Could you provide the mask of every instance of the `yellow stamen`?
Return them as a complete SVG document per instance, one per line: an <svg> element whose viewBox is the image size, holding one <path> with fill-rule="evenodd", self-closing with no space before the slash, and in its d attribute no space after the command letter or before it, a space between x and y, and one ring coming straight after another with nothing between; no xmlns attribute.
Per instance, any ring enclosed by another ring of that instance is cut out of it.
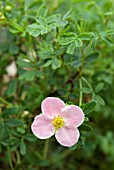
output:
<svg viewBox="0 0 114 170"><path fill-rule="evenodd" d="M52 123L55 127L55 130L57 130L62 127L64 126L64 119L60 116L59 115L53 119Z"/></svg>

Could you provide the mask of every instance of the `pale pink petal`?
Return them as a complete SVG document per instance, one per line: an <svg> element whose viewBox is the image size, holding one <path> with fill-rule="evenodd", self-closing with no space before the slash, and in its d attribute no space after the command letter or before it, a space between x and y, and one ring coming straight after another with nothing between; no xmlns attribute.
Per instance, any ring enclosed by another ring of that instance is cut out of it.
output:
<svg viewBox="0 0 114 170"><path fill-rule="evenodd" d="M66 106L64 102L60 99L55 97L47 97L47 98L43 100L41 107L42 108L42 112L43 114L47 114L49 116L53 118L61 113L61 109L65 107Z"/></svg>
<svg viewBox="0 0 114 170"><path fill-rule="evenodd" d="M61 128L56 132L55 137L60 144L67 147L70 147L77 143L80 135L78 129L76 127L72 126L63 126L65 127Z"/></svg>
<svg viewBox="0 0 114 170"><path fill-rule="evenodd" d="M68 125L72 125L76 127L79 127L84 121L84 114L81 108L77 106L73 105L68 105L70 106L66 106L64 109L63 107L61 115L63 118L64 116L65 122L66 127Z"/></svg>
<svg viewBox="0 0 114 170"><path fill-rule="evenodd" d="M53 134L54 136L54 126L52 124L52 120L50 118L43 114L36 116L33 123L32 123L31 127L32 131L34 134L36 136L40 139L45 139L50 138Z"/></svg>

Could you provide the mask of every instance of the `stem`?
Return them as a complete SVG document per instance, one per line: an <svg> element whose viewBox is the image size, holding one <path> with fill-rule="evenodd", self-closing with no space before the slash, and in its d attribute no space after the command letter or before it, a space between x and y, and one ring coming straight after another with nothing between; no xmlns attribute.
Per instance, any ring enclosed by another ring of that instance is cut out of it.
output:
<svg viewBox="0 0 114 170"><path fill-rule="evenodd" d="M80 91L80 95L79 106L83 105L82 104L82 79L80 77L79 82Z"/></svg>
<svg viewBox="0 0 114 170"><path fill-rule="evenodd" d="M11 152L9 148L10 147L7 147L8 151L8 158L9 164L11 168L11 170L15 170L14 169L11 157Z"/></svg>
<svg viewBox="0 0 114 170"><path fill-rule="evenodd" d="M83 105L82 104L82 75L84 66L85 54L83 48L84 47L80 47L80 48L82 55L82 65L80 71L80 77L79 81L80 93L79 106Z"/></svg>
<svg viewBox="0 0 114 170"><path fill-rule="evenodd" d="M18 150L14 151L16 152L17 160L17 164L20 164L21 162L20 158L20 154L19 154Z"/></svg>
<svg viewBox="0 0 114 170"><path fill-rule="evenodd" d="M36 155L41 161L42 157L40 153L38 152L37 151Z"/></svg>
<svg viewBox="0 0 114 170"><path fill-rule="evenodd" d="M80 47L80 48L82 55L82 64L80 72L80 76L82 76L83 69L84 65L85 55L84 51L82 47Z"/></svg>
<svg viewBox="0 0 114 170"><path fill-rule="evenodd" d="M46 159L47 158L48 148L49 142L48 138L45 142L43 155L43 159Z"/></svg>
<svg viewBox="0 0 114 170"><path fill-rule="evenodd" d="M0 96L0 101L10 107L12 105L10 104L5 100L1 97Z"/></svg>
<svg viewBox="0 0 114 170"><path fill-rule="evenodd" d="M93 91L93 88L92 87L87 80L83 77L82 76L82 80L87 84L91 91Z"/></svg>

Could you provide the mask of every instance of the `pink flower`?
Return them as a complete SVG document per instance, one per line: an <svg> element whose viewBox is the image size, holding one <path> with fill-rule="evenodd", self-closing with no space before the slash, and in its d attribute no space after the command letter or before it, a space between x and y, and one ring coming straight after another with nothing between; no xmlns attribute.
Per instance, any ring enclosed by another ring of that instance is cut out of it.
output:
<svg viewBox="0 0 114 170"><path fill-rule="evenodd" d="M77 143L80 135L79 130L76 128L79 127L84 121L84 114L81 108L77 106L73 105L70 105L66 106L64 102L60 99L55 97L49 97L45 99L44 99L41 106L42 112L44 114L41 114L35 117L34 121L31 127L34 134L36 136L41 139L45 139L49 138L53 135L55 134L55 137L60 144L67 147L70 147Z"/></svg>

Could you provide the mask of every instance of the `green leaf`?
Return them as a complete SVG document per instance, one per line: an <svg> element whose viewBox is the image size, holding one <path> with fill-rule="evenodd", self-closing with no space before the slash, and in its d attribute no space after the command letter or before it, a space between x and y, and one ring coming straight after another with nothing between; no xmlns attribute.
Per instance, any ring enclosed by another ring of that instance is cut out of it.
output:
<svg viewBox="0 0 114 170"><path fill-rule="evenodd" d="M64 20L68 19L71 15L71 10L69 10L68 12L67 10L67 14L66 12L62 18L62 20Z"/></svg>
<svg viewBox="0 0 114 170"><path fill-rule="evenodd" d="M19 133L16 128L12 128L11 130L11 134L17 137L21 138L22 136L23 135ZM21 126L20 125L20 127L21 127Z"/></svg>
<svg viewBox="0 0 114 170"><path fill-rule="evenodd" d="M45 34L49 32L49 29L45 27L41 29L41 35Z"/></svg>
<svg viewBox="0 0 114 170"><path fill-rule="evenodd" d="M37 138L32 134L27 134L24 136L24 140L25 139L30 142L32 142L36 141Z"/></svg>
<svg viewBox="0 0 114 170"><path fill-rule="evenodd" d="M52 64L52 60L49 60L42 66L46 67L50 66Z"/></svg>
<svg viewBox="0 0 114 170"><path fill-rule="evenodd" d="M94 99L103 106L105 106L105 100L104 102L103 98L99 97L101 96L95 95L94 94Z"/></svg>
<svg viewBox="0 0 114 170"><path fill-rule="evenodd" d="M52 68L55 69L59 68L61 65L61 61L56 58L57 57L53 57L52 60Z"/></svg>
<svg viewBox="0 0 114 170"><path fill-rule="evenodd" d="M66 53L63 57L64 64L69 64L71 62L73 55L67 54Z"/></svg>
<svg viewBox="0 0 114 170"><path fill-rule="evenodd" d="M50 161L48 160L37 159L36 161L34 160L36 166L40 167L44 167L44 169L47 169L45 167L49 167L50 165ZM32 170L33 170L33 169L32 168Z"/></svg>
<svg viewBox="0 0 114 170"><path fill-rule="evenodd" d="M27 31L27 32L31 32L33 30L41 30L43 27L42 26L37 24L38 23L34 23L29 25L28 24Z"/></svg>
<svg viewBox="0 0 114 170"><path fill-rule="evenodd" d="M15 151L20 145L20 139L16 137L12 137L10 140L11 145L10 149L11 147L11 151Z"/></svg>
<svg viewBox="0 0 114 170"><path fill-rule="evenodd" d="M31 3L31 0L25 0L24 9L27 10Z"/></svg>
<svg viewBox="0 0 114 170"><path fill-rule="evenodd" d="M17 81L16 80L12 80L9 85L6 93L7 93L8 98L9 97L13 96L16 92L17 86Z"/></svg>
<svg viewBox="0 0 114 170"><path fill-rule="evenodd" d="M2 52L7 51L9 47L8 44L0 44L0 52Z"/></svg>
<svg viewBox="0 0 114 170"><path fill-rule="evenodd" d="M43 72L39 70L34 70L35 76L39 78L39 77L43 76Z"/></svg>
<svg viewBox="0 0 114 170"><path fill-rule="evenodd" d="M22 134L26 133L25 132L25 128L23 126L19 126L18 128L17 126L17 131Z"/></svg>
<svg viewBox="0 0 114 170"><path fill-rule="evenodd" d="M79 33L81 33L81 29L78 23L77 22L76 20L75 23L77 29Z"/></svg>
<svg viewBox="0 0 114 170"><path fill-rule="evenodd" d="M73 146L68 149L70 150L76 150L77 146L76 144L74 145Z"/></svg>
<svg viewBox="0 0 114 170"><path fill-rule="evenodd" d="M46 19L40 16L37 16L36 18L36 22L40 25L44 26L44 28L47 24L46 20L44 20Z"/></svg>
<svg viewBox="0 0 114 170"><path fill-rule="evenodd" d="M49 24L50 23L56 23L59 17L60 19L61 15L59 14L53 14L55 15L48 16L46 19L47 23Z"/></svg>
<svg viewBox="0 0 114 170"><path fill-rule="evenodd" d="M12 144L16 144L20 142L20 139L16 137L11 137L10 141L11 141Z"/></svg>
<svg viewBox="0 0 114 170"><path fill-rule="evenodd" d="M15 44L11 43L9 46L9 51L10 53L16 55L14 54L18 54L19 50L18 46Z"/></svg>
<svg viewBox="0 0 114 170"><path fill-rule="evenodd" d="M85 103L84 110L83 110L85 114L85 115L91 113L95 108L97 101L92 101L88 102L86 105Z"/></svg>
<svg viewBox="0 0 114 170"><path fill-rule="evenodd" d="M46 3L42 3L42 4L37 10L37 16L41 16L46 17L48 10L46 5L44 4Z"/></svg>
<svg viewBox="0 0 114 170"><path fill-rule="evenodd" d="M105 12L104 15L109 16L113 16L114 14L114 12L112 11L108 11L110 12Z"/></svg>
<svg viewBox="0 0 114 170"><path fill-rule="evenodd" d="M36 37L41 34L41 32L42 26L37 25L39 24L34 23L30 25L29 24L26 30L29 34L35 37Z"/></svg>
<svg viewBox="0 0 114 170"><path fill-rule="evenodd" d="M18 59L17 62L18 65L23 68L32 68L33 66L33 64L28 60L27 62L27 59Z"/></svg>
<svg viewBox="0 0 114 170"><path fill-rule="evenodd" d="M61 21L61 14L59 13L57 14L55 14L47 17L46 20L49 24L51 23L55 23L56 25L56 26L60 27Z"/></svg>
<svg viewBox="0 0 114 170"><path fill-rule="evenodd" d="M28 33L34 37L36 37L40 35L41 34L41 30L33 30Z"/></svg>
<svg viewBox="0 0 114 170"><path fill-rule="evenodd" d="M23 32L24 30L25 29L14 20L10 20L10 25L14 28L16 28L14 29L20 32Z"/></svg>
<svg viewBox="0 0 114 170"><path fill-rule="evenodd" d="M53 53L57 56L59 56L65 53L66 49L66 48L62 46L62 47Z"/></svg>
<svg viewBox="0 0 114 170"><path fill-rule="evenodd" d="M92 93L91 89L86 87L83 87L82 90L83 93L88 93L86 94L91 93Z"/></svg>
<svg viewBox="0 0 114 170"><path fill-rule="evenodd" d="M108 37L105 37L101 36L101 39L105 41L109 46L114 46L114 44L113 40Z"/></svg>
<svg viewBox="0 0 114 170"><path fill-rule="evenodd" d="M72 37L76 39L77 35L76 33L72 32L65 32L61 35L65 36Z"/></svg>
<svg viewBox="0 0 114 170"><path fill-rule="evenodd" d="M23 125L23 121L18 119L8 119L10 120L5 120L6 125L9 127L15 127L22 126Z"/></svg>
<svg viewBox="0 0 114 170"><path fill-rule="evenodd" d="M21 142L20 147L20 151L21 155L25 155L26 153L26 144L23 142Z"/></svg>
<svg viewBox="0 0 114 170"><path fill-rule="evenodd" d="M78 37L79 38L82 40L90 40L93 35L93 33L89 32L91 33L87 32L83 32L85 33L81 33Z"/></svg>
<svg viewBox="0 0 114 170"><path fill-rule="evenodd" d="M80 39L78 38L76 38L75 41L75 46L77 47L81 47L82 45L82 43Z"/></svg>
<svg viewBox="0 0 114 170"><path fill-rule="evenodd" d="M78 58L80 57L75 56L73 58L72 57L71 66L75 68L79 68L82 64L82 61Z"/></svg>
<svg viewBox="0 0 114 170"><path fill-rule="evenodd" d="M80 137L78 141L78 143L81 147L82 146L84 145L84 141L83 137Z"/></svg>
<svg viewBox="0 0 114 170"><path fill-rule="evenodd" d="M30 81L34 80L35 76L35 71L33 70L28 70L30 71L26 71L21 75L19 76L19 80L23 80Z"/></svg>
<svg viewBox="0 0 114 170"><path fill-rule="evenodd" d="M88 132L93 131L93 129L90 125L83 123L81 127L79 128L82 130Z"/></svg>
<svg viewBox="0 0 114 170"><path fill-rule="evenodd" d="M114 30L108 30L100 32L100 35L104 37L105 36L110 35L114 35Z"/></svg>
<svg viewBox="0 0 114 170"><path fill-rule="evenodd" d="M38 53L40 58L43 60L45 59L52 58L54 54L54 52L53 51L43 50L44 51L39 51L39 53Z"/></svg>
<svg viewBox="0 0 114 170"><path fill-rule="evenodd" d="M88 122L90 120L88 119L90 118L86 117L85 116L84 121Z"/></svg>
<svg viewBox="0 0 114 170"><path fill-rule="evenodd" d="M75 43L74 42L70 44L67 49L66 53L71 54L73 54L75 49Z"/></svg>
<svg viewBox="0 0 114 170"><path fill-rule="evenodd" d="M75 42L73 41L77 38L73 37L65 37L67 38L63 38L59 41L61 45L67 45L73 42Z"/></svg>
<svg viewBox="0 0 114 170"><path fill-rule="evenodd" d="M90 54L86 57L86 62L92 62L98 58L99 57L99 53L98 52L94 52Z"/></svg>
<svg viewBox="0 0 114 170"><path fill-rule="evenodd" d="M4 138L6 138L8 134L7 130L6 130L5 126L1 126L0 129L0 141L4 140Z"/></svg>
<svg viewBox="0 0 114 170"><path fill-rule="evenodd" d="M97 93L102 90L103 86L104 88L104 83L102 82L98 84L95 88L94 92Z"/></svg>
<svg viewBox="0 0 114 170"><path fill-rule="evenodd" d="M5 109L2 114L2 117L7 117L11 115L14 115L18 113L18 108L17 107L13 107L11 108Z"/></svg>

